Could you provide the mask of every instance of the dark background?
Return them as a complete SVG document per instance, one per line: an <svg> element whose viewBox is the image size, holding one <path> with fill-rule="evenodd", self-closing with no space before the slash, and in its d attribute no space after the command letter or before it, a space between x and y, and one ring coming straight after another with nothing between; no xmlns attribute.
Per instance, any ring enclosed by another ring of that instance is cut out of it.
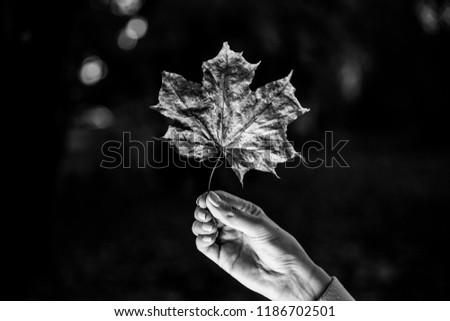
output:
<svg viewBox="0 0 450 321"><path fill-rule="evenodd" d="M123 132L130 132L132 139L144 142L163 135L170 121L146 107L157 103L162 70L176 72L193 81L201 82L201 62L216 56L225 40L251 62L262 61L251 88L255 88L295 71L292 80L299 102L312 111L290 125L288 135L298 149L308 140L324 141L324 131L333 131L335 139L350 140L341 153L351 167L277 169L281 180L264 172L248 172L243 189L231 169L217 169L212 188L223 189L262 206L265 212L300 241L311 257L331 275L337 275L357 300L449 300L448 262L448 196L450 185L447 110L450 106L450 3L446 1L355 1L183 0L145 1L139 10L132 8L136 1L95 0L87 1L2 1L3 73L3 134L4 190L2 266L8 271L2 274L2 298L13 300L258 300L263 298L240 285L196 250L191 229L196 197L207 189L209 169L137 168L137 157L131 158L132 168L108 170L100 168L102 144L111 139L121 140ZM148 30L133 49L121 49L116 40L130 18L139 15L148 20ZM101 81L86 86L79 75L84 59L95 56L106 65ZM148 152L171 159L158 143ZM120 3L132 3L129 11L120 13Z"/></svg>

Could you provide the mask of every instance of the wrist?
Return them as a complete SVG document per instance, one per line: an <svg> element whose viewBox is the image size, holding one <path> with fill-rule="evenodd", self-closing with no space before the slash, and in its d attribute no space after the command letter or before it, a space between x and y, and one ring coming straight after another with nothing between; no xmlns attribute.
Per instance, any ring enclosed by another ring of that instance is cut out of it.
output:
<svg viewBox="0 0 450 321"><path fill-rule="evenodd" d="M291 271L286 277L285 281L280 284L281 285L278 297L273 300L293 301L291 300L310 301L315 301L322 295L332 280L332 279L323 269L311 262L311 263L308 267L302 266L298 266Z"/></svg>
<svg viewBox="0 0 450 321"><path fill-rule="evenodd" d="M312 268L306 293L305 295L309 298L306 300L313 301L319 299L321 295L325 292L329 284L331 283L332 279L322 268L315 264L313 264Z"/></svg>

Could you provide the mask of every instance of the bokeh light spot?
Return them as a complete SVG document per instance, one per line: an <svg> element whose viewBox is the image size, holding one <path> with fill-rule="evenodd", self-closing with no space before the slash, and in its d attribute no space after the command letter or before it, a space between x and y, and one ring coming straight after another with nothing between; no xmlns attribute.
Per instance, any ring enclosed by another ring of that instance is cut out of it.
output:
<svg viewBox="0 0 450 321"><path fill-rule="evenodd" d="M107 107L101 106L96 106L88 110L83 113L80 118L80 124L87 125L92 128L99 129L105 129L109 127L114 123L115 119L114 115Z"/></svg>
<svg viewBox="0 0 450 321"><path fill-rule="evenodd" d="M146 34L148 27L148 23L146 19L142 17L133 17L128 23L126 27L126 30L127 34L133 31L136 36L137 34L138 39L142 38Z"/></svg>
<svg viewBox="0 0 450 321"><path fill-rule="evenodd" d="M437 32L439 28L438 18L438 14L435 6L428 2L420 2L416 8L416 13L424 31L430 34L433 34Z"/></svg>
<svg viewBox="0 0 450 321"><path fill-rule="evenodd" d="M111 10L114 14L119 15L133 15L137 13L140 9L142 6L142 0L112 0L111 3Z"/></svg>
<svg viewBox="0 0 450 321"><path fill-rule="evenodd" d="M442 11L441 17L443 22L449 27L450 27L450 2L449 2L447 3L446 3L443 10Z"/></svg>
<svg viewBox="0 0 450 321"><path fill-rule="evenodd" d="M360 93L361 88L362 76L362 70L360 65L356 59L347 59L340 67L338 76L341 89L341 93L346 100L350 101L358 97Z"/></svg>
<svg viewBox="0 0 450 321"><path fill-rule="evenodd" d="M117 40L118 47L124 50L131 50L135 48L137 43L138 37L138 36L134 30L125 28L127 29L125 29L121 30L119 34Z"/></svg>
<svg viewBox="0 0 450 321"><path fill-rule="evenodd" d="M97 83L106 76L107 72L107 67L105 63L101 59L96 56L90 56L84 60L80 69L79 76L82 83L86 85L93 85Z"/></svg>

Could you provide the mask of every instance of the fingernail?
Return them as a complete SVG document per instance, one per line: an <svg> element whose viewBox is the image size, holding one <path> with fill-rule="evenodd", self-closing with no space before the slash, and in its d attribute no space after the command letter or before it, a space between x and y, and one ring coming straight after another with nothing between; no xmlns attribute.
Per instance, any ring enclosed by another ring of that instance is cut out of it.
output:
<svg viewBox="0 0 450 321"><path fill-rule="evenodd" d="M220 197L214 192L213 191L209 192L210 199L209 197L211 203L216 207L218 207L220 206L220 202L222 201Z"/></svg>
<svg viewBox="0 0 450 321"><path fill-rule="evenodd" d="M211 236L204 236L203 239L204 242L208 242L207 243L212 241L212 240Z"/></svg>
<svg viewBox="0 0 450 321"><path fill-rule="evenodd" d="M199 201L201 197L201 194L196 200L196 204L199 205Z"/></svg>
<svg viewBox="0 0 450 321"><path fill-rule="evenodd" d="M204 230L210 232L214 229L214 226L210 224L204 224L203 227Z"/></svg>

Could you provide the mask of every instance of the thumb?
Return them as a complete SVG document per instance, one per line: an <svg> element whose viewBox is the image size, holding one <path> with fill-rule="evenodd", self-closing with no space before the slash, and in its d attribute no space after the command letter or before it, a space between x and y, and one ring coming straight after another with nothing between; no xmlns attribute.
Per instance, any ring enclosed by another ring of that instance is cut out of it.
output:
<svg viewBox="0 0 450 321"><path fill-rule="evenodd" d="M206 205L213 216L224 224L241 232L249 236L256 236L261 234L261 229L263 226L264 220L262 211L254 204L230 194L222 191L210 191L206 198Z"/></svg>

